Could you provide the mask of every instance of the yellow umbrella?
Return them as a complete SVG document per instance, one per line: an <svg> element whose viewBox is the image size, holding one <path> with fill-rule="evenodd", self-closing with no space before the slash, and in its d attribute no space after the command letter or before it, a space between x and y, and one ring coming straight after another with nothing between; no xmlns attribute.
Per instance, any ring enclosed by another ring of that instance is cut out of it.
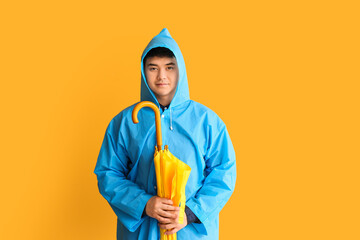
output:
<svg viewBox="0 0 360 240"><path fill-rule="evenodd" d="M183 224L185 205L186 200L185 191L185 187L192 168L171 154L166 144L163 151L162 148L162 140L161 127L160 110L155 104L149 101L144 101L137 104L134 108L132 114L132 119L134 123L139 123L137 116L140 109L144 107L150 107L154 111L155 115L157 146L155 146L154 160L157 183L157 194L159 197L171 199L174 206L180 206L179 219L179 223ZM161 240L176 240L176 234L166 235L164 234L166 230L160 229L161 236Z"/></svg>

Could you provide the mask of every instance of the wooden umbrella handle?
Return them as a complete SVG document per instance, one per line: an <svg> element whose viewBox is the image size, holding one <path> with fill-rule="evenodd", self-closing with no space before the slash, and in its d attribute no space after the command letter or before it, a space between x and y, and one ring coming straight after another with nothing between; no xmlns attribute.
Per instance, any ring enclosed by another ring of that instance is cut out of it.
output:
<svg viewBox="0 0 360 240"><path fill-rule="evenodd" d="M155 115L156 133L157 139L157 143L158 151L162 150L162 141L161 124L160 111L158 107L152 102L148 101L141 101L143 102L139 102L134 108L132 112L132 119L135 124L136 124L139 122L137 116L140 109L144 107L149 107L154 111Z"/></svg>

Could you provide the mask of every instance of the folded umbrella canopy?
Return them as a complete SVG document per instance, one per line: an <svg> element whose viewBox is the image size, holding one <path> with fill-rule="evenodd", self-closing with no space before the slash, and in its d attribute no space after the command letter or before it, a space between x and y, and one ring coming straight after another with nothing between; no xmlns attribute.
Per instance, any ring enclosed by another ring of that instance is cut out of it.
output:
<svg viewBox="0 0 360 240"><path fill-rule="evenodd" d="M185 191L185 187L192 168L171 154L166 144L163 151L162 148L162 140L161 127L160 110L155 104L149 101L144 101L137 104L134 108L132 114L132 119L134 123L139 123L137 115L140 109L144 107L150 107L154 111L155 115L157 146L155 146L154 161L156 174L157 186L157 194L159 197L171 199L174 206L180 206L179 219L179 223L183 224L185 205L186 200ZM176 234L166 235L164 234L166 230L160 229L161 240L176 240Z"/></svg>

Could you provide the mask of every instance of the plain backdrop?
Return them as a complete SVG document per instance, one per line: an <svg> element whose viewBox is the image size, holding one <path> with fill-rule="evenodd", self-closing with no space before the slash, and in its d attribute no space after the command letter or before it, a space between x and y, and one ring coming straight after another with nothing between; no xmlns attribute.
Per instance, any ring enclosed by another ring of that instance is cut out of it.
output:
<svg viewBox="0 0 360 240"><path fill-rule="evenodd" d="M360 239L359 155L359 6L357 1L186 1L5 1L0 4L0 98L1 110L0 239L105 240L116 239L116 216L106 201L98 192L96 176L93 172L107 125L113 117L126 107L140 100L140 56L148 42L166 26L179 45L185 59L190 89L190 98L211 108L224 120L235 148L237 160L237 182L235 191L220 215L220 239L266 240L341 239L351 240Z"/></svg>

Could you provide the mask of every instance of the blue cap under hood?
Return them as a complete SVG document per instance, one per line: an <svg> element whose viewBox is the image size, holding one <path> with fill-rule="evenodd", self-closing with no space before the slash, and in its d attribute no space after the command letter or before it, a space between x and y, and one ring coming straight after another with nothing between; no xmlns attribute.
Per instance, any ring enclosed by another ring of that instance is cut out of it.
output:
<svg viewBox="0 0 360 240"><path fill-rule="evenodd" d="M184 59L179 47L175 40L171 36L167 28L163 28L162 31L151 40L143 52L141 59L141 101L149 101L153 102L159 106L159 104L154 94L148 85L146 81L145 74L143 66L143 62L144 58L149 51L153 48L160 47L165 47L171 50L174 54L177 61L179 72L179 79L175 95L170 104L170 109L186 101L190 100L186 69Z"/></svg>

